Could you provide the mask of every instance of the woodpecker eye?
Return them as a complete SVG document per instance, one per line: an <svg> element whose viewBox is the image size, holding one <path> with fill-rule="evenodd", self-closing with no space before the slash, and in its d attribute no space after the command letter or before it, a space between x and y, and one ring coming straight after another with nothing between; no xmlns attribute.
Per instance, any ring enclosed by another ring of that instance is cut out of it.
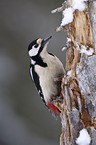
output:
<svg viewBox="0 0 96 145"><path fill-rule="evenodd" d="M40 45L38 44L34 45L34 47L36 48Z"/></svg>

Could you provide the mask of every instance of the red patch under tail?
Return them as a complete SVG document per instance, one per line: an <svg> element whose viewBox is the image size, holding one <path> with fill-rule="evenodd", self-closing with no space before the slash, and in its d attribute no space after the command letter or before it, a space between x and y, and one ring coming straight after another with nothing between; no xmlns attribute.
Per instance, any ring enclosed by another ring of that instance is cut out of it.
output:
<svg viewBox="0 0 96 145"><path fill-rule="evenodd" d="M61 112L53 103L52 105L49 101L48 105L54 113L59 115Z"/></svg>

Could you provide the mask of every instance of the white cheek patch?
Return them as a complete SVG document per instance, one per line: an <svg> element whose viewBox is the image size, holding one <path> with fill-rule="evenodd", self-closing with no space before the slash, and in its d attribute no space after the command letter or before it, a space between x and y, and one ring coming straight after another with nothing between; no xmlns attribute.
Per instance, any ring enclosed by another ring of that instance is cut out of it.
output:
<svg viewBox="0 0 96 145"><path fill-rule="evenodd" d="M39 50L39 46L36 48L33 46L31 50L29 50L29 56L33 56L37 55Z"/></svg>

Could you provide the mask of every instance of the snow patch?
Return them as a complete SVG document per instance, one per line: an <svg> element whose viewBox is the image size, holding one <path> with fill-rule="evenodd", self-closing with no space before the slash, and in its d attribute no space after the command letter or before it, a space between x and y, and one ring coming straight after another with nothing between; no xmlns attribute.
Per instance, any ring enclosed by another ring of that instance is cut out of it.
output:
<svg viewBox="0 0 96 145"><path fill-rule="evenodd" d="M71 42L71 38L67 37L67 43Z"/></svg>
<svg viewBox="0 0 96 145"><path fill-rule="evenodd" d="M66 8L63 12L63 14L64 18L62 19L61 26L64 26L72 22L73 20L73 12L77 9L80 11L84 11L87 7L86 3L85 2L89 1L87 0L72 0L72 4L71 7Z"/></svg>
<svg viewBox="0 0 96 145"><path fill-rule="evenodd" d="M76 45L78 51L79 49L80 53L84 53L89 56L93 54L94 53L94 49L90 47L90 48L87 49L87 47L77 42Z"/></svg>
<svg viewBox="0 0 96 145"><path fill-rule="evenodd" d="M71 77L71 70L67 72L67 74L70 78Z"/></svg>
<svg viewBox="0 0 96 145"><path fill-rule="evenodd" d="M91 141L91 138L86 129L82 129L79 133L79 137L76 139L76 143L79 145L89 145Z"/></svg>
<svg viewBox="0 0 96 145"><path fill-rule="evenodd" d="M78 9L80 11L84 11L87 7L88 6L84 3L89 0L72 0L72 7L74 10Z"/></svg>
<svg viewBox="0 0 96 145"><path fill-rule="evenodd" d="M73 20L73 12L74 12L73 8L69 7L70 8L66 8L63 12L63 14L64 18L62 19L61 26L64 26L72 22Z"/></svg>
<svg viewBox="0 0 96 145"><path fill-rule="evenodd" d="M93 48L89 48L89 50L87 50L87 49L84 45L83 47L80 51L80 53L84 53L89 56L93 54L94 50Z"/></svg>
<svg viewBox="0 0 96 145"><path fill-rule="evenodd" d="M68 48L66 47L64 47L60 50L63 51L64 51Z"/></svg>
<svg viewBox="0 0 96 145"><path fill-rule="evenodd" d="M65 51L69 46L70 41L71 43L71 38L67 37L67 47L63 47L61 50L61 51Z"/></svg>

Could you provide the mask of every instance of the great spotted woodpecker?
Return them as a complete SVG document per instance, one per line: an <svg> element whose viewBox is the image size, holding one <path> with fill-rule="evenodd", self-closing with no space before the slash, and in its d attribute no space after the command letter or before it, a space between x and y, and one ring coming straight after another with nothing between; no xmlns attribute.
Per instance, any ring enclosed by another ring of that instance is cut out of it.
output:
<svg viewBox="0 0 96 145"><path fill-rule="evenodd" d="M28 52L31 60L30 63L30 74L34 82L39 94L40 94L41 98L45 104L49 109L49 110L57 115L61 114L60 113L60 111L54 104L54 100L58 100L58 98L61 94L61 79L57 81L54 80L57 78L59 78L64 75L65 71L63 65L59 59L54 55L50 53L47 52L47 47L48 43L52 36L49 37L45 39L37 39L31 42L28 47Z"/></svg>

